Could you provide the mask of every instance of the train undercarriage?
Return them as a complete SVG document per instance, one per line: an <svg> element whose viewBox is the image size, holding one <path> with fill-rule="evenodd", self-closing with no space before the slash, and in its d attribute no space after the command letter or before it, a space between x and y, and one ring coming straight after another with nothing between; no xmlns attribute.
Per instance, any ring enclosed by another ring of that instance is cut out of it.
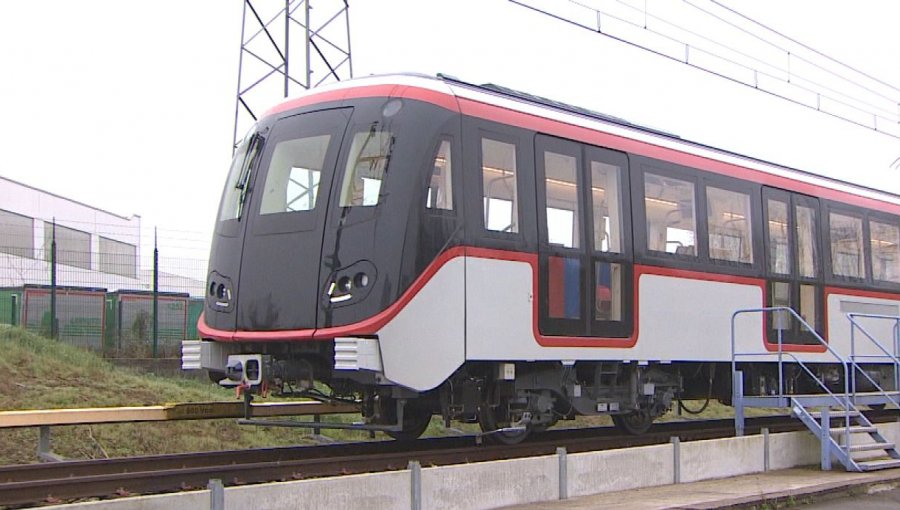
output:
<svg viewBox="0 0 900 510"><path fill-rule="evenodd" d="M264 354L238 354L218 353L224 370L210 370L210 378L225 386L239 386L248 404L257 395L310 398L326 402L358 404L364 422L350 427L342 423L334 427L381 431L396 439L413 440L423 434L434 416L440 416L448 428L452 422L478 424L484 436L504 445L518 443L533 433L542 432L562 420L573 420L577 416L610 416L615 426L623 432L637 435L646 432L655 420L676 406L687 413L700 414L713 399L729 405L731 398L731 364L727 362L642 363L617 361L467 362L436 388L421 393L393 383L376 370L335 370L333 342L313 342L302 344L245 344L242 349ZM803 372L797 365L787 365L780 375L788 392L794 394L817 392L821 383L838 390L844 384L839 365L819 364L813 374ZM777 365L756 363L743 366L746 394L767 395L780 383ZM864 368L871 379L887 389L893 389L893 376L888 366L874 365ZM701 400L700 406L686 406L682 400ZM329 423L316 422L316 428L329 428ZM863 380L861 390L871 383ZM254 424L265 425L260 419Z"/></svg>
<svg viewBox="0 0 900 510"><path fill-rule="evenodd" d="M510 444L520 442L533 432L541 432L563 420L572 420L577 416L610 416L615 426L626 433L641 434L682 399L726 400L730 398L730 365L719 363L643 363L617 361L467 362L436 388L421 393L387 381L382 373L372 370L336 370L332 342L314 342L301 345L279 344L242 345L243 350L262 354L219 354L224 370L210 370L210 378L226 386L238 386L249 399L260 394L290 397L307 397L326 402L357 403L365 422L355 428L382 431L399 440L417 439L425 430L434 416L441 416L446 426L453 422L478 424L483 434L496 442Z"/></svg>

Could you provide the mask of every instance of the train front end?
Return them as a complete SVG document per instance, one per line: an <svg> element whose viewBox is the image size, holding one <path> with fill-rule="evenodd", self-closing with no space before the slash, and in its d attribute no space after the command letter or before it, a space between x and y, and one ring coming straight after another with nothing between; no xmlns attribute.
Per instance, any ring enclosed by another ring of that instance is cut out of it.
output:
<svg viewBox="0 0 900 510"><path fill-rule="evenodd" d="M201 364L215 380L253 392L267 391L324 396L373 403L375 387L394 387L392 393L426 391L442 382L428 380L428 374L406 375L406 381L390 381L382 364L380 335L385 328L397 330L397 315L420 289L416 285L441 252L458 243L462 235L452 203L451 156L459 139L460 121L453 97L439 80L424 80L426 88L401 83L414 77L401 77L400 82L372 79L313 92L272 109L251 131L237 149L221 199L210 257L205 310L199 325L202 342ZM357 370L340 371L343 362Z"/></svg>

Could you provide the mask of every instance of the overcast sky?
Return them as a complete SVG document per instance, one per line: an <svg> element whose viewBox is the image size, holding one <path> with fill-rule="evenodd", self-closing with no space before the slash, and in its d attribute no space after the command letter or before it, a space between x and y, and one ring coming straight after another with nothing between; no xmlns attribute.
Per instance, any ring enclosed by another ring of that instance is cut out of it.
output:
<svg viewBox="0 0 900 510"><path fill-rule="evenodd" d="M126 216L138 213L146 226L199 238L202 251L207 241L230 158L238 65L242 4L237 0L208 0L137 2L86 0L82 1L0 2L0 97L4 108L0 128L0 175ZM448 73L473 82L492 82L586 107L673 132L685 138L847 180L900 193L900 169L888 169L900 153L900 141L720 79L501 0L424 1L420 0L350 0L353 61L356 76L392 72ZM894 0L843 1L815 0L720 0L724 4L895 87L900 87L900 42L897 37L900 3ZM648 28L655 28L654 14L695 26L702 33L740 47L744 42L710 20L707 24L682 0L647 0ZM585 4L621 11L629 3L643 9L643 0L581 0ZM696 5L723 12L708 0L689 0ZM571 3L556 0L553 5L571 10ZM335 0L313 0L313 6Z"/></svg>

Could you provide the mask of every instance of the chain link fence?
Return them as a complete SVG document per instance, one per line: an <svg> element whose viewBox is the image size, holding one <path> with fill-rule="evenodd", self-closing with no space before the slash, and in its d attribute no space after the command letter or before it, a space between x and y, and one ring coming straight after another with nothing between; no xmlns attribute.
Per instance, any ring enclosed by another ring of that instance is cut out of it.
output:
<svg viewBox="0 0 900 510"><path fill-rule="evenodd" d="M142 230L139 220L125 219L119 223L78 222L58 219L46 221L0 210L0 324L13 324L33 332L96 351L109 358L175 358L179 356L182 339L197 339L197 323L203 304L209 239L198 233L168 230Z"/></svg>

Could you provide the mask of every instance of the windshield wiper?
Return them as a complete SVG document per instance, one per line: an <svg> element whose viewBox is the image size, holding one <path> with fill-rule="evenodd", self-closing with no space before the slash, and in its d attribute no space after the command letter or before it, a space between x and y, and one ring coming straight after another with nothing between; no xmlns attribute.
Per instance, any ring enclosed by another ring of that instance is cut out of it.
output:
<svg viewBox="0 0 900 510"><path fill-rule="evenodd" d="M256 133L250 142L241 174L235 185L235 189L241 190L238 201L237 219L242 217L243 210L247 195L252 166L256 155L261 144L261 137Z"/></svg>

